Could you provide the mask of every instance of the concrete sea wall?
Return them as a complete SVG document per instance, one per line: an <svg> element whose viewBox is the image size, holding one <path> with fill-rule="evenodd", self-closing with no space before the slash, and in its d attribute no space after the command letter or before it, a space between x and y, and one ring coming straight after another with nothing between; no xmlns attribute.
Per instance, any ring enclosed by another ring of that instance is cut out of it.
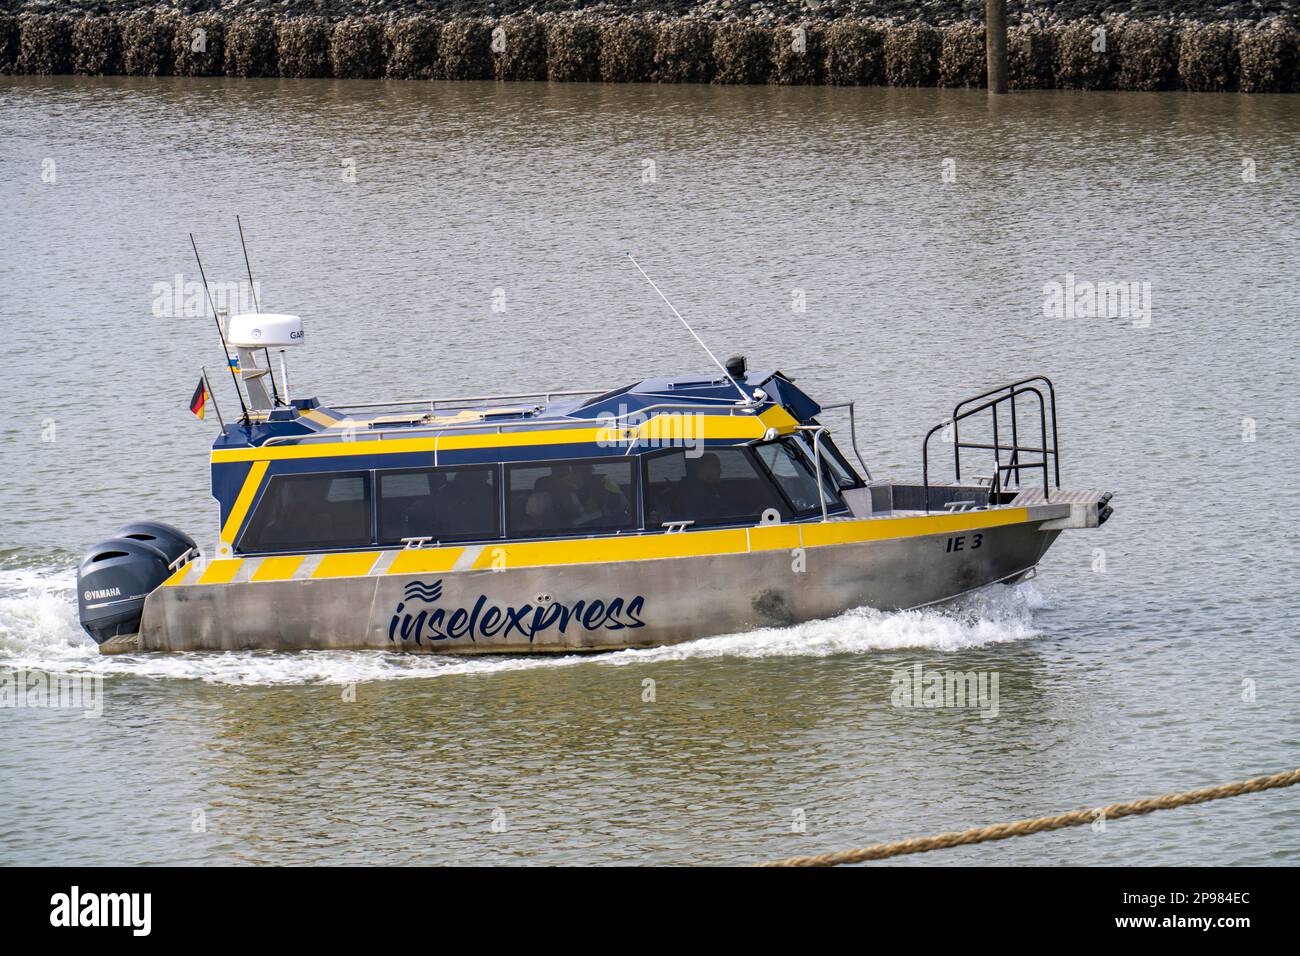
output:
<svg viewBox="0 0 1300 956"><path fill-rule="evenodd" d="M415 14L327 16L137 8L120 12L0 12L0 73L424 79L807 84L978 87L984 84L983 24L970 19L937 24L905 20L843 19L780 23L653 15L633 17L577 13L516 14L496 18ZM1021 20L1009 33L1009 78L1012 89L1239 91L1253 93L1300 92L1300 30L1290 18L1209 22L1118 17L1075 21Z"/></svg>

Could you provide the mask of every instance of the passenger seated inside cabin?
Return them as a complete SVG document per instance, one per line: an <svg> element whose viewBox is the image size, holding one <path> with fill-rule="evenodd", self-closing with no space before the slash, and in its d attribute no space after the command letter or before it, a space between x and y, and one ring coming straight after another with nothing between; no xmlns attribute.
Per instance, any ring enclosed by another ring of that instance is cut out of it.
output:
<svg viewBox="0 0 1300 956"><path fill-rule="evenodd" d="M678 490L680 499L690 504L686 510L693 513L708 514L725 513L727 501L723 487L721 463L717 454L705 453L696 458L686 458L687 474Z"/></svg>
<svg viewBox="0 0 1300 956"><path fill-rule="evenodd" d="M569 491L560 475L554 471L537 478L525 504L525 514L528 527L532 529L544 529L571 522L571 517L576 517L578 510L576 499Z"/></svg>
<svg viewBox="0 0 1300 956"><path fill-rule="evenodd" d="M599 525L621 524L630 517L630 507L627 497L612 476L606 473L596 474L592 463L578 463L570 466L570 479L573 483L578 501L583 513L599 515Z"/></svg>
<svg viewBox="0 0 1300 956"><path fill-rule="evenodd" d="M535 480L523 508L522 529L536 532L622 528L632 525L633 518L628 494L611 472L627 471L630 483L631 464L622 462L598 467L589 462L557 463Z"/></svg>
<svg viewBox="0 0 1300 956"><path fill-rule="evenodd" d="M698 526L756 521L767 508L774 508L783 519L789 519L790 511L769 477L758 469L749 448L721 448L694 457L675 451L648 456L646 460L647 496L647 527L658 527L668 523L686 521Z"/></svg>

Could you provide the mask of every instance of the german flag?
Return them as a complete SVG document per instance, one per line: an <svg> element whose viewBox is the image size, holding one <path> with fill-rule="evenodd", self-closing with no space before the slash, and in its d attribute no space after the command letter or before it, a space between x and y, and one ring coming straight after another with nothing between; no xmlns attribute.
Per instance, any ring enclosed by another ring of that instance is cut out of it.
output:
<svg viewBox="0 0 1300 956"><path fill-rule="evenodd" d="M200 378L199 382L191 399L190 406L190 410L195 416L201 420L205 417L206 404L209 396L206 387L204 379Z"/></svg>

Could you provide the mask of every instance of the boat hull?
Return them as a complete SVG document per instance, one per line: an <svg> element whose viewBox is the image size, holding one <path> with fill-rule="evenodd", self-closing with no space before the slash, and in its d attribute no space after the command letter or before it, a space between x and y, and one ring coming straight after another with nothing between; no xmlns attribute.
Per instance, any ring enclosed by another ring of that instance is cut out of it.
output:
<svg viewBox="0 0 1300 956"><path fill-rule="evenodd" d="M987 526L977 517L933 516L934 532L836 543L828 531L818 532L827 543L808 544L814 533L793 527L740 530L749 547L739 552L583 562L580 553L556 564L457 567L401 573L391 561L381 573L318 578L310 575L282 580L236 579L221 583L197 583L160 587L147 598L138 642L130 650L155 651L361 649L450 654L580 652L663 646L713 635L795 624L830 617L863 605L888 611L934 604L995 582L1015 580L1035 567L1060 531L1050 526L1059 506L1021 510L1020 519ZM770 544L794 545L754 547L761 534L772 534ZM834 523L808 527L844 531Z"/></svg>

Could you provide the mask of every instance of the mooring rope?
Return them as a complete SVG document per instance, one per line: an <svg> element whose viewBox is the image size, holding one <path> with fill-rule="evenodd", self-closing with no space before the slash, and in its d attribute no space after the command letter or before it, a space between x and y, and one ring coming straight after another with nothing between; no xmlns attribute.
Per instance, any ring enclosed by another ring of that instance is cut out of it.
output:
<svg viewBox="0 0 1300 956"><path fill-rule="evenodd" d="M916 838L812 856L798 857L761 864L770 867L816 867L852 864L951 847L975 844L1075 826L1087 825L1101 819L1110 820L1290 786L1300 783L1300 769L1197 790L1041 817Z"/></svg>

